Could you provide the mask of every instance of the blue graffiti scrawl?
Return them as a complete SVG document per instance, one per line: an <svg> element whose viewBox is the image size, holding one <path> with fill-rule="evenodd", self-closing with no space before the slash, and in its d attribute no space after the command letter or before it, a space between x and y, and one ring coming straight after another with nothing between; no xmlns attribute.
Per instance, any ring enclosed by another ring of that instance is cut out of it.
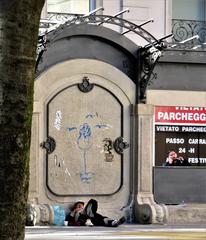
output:
<svg viewBox="0 0 206 240"><path fill-rule="evenodd" d="M91 136L91 126L90 128L89 124L85 123L84 124L80 126L79 135L78 139L77 140L78 143L81 139L85 140L89 140L89 139Z"/></svg>
<svg viewBox="0 0 206 240"><path fill-rule="evenodd" d="M92 144L92 140L91 139L92 135L91 128L88 123L84 123L84 124L80 126L79 135L77 139L77 143L79 148L83 151L83 164L84 168L83 172L80 173L80 177L82 182L84 182L89 183L92 177L93 174L95 173L87 172L87 162L86 155L87 151L91 148Z"/></svg>
<svg viewBox="0 0 206 240"><path fill-rule="evenodd" d="M79 133L78 131L76 142L78 147L83 154L83 170L84 171L80 172L80 178L82 182L86 183L90 183L92 178L95 174L96 173L90 172L88 172L87 167L87 155L88 151L92 148L93 144L92 137L92 131L95 129L99 130L100 129L104 128L108 128L108 125L106 124L101 124L89 125L88 122L84 122L83 124L78 127L68 127L67 130L68 132L77 131L79 128ZM98 113L94 114L93 114L90 113L85 116L85 120L94 119L92 118L98 117Z"/></svg>
<svg viewBox="0 0 206 240"><path fill-rule="evenodd" d="M70 127L72 128L68 128L66 129L70 132L78 129L75 127Z"/></svg>

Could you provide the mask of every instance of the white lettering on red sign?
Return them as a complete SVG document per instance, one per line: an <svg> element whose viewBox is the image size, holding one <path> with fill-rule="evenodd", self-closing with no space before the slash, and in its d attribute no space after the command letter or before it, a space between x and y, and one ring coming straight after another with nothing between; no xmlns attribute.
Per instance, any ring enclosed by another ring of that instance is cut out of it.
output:
<svg viewBox="0 0 206 240"><path fill-rule="evenodd" d="M155 107L155 123L179 123L186 124L184 123L193 124L206 124L206 108L200 107L181 107L167 106L169 107L163 106L159 106Z"/></svg>

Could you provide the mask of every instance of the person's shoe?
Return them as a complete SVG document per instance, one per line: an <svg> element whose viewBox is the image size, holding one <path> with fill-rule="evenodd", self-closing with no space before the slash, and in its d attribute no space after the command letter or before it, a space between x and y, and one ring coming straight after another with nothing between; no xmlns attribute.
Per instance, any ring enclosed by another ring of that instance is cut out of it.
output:
<svg viewBox="0 0 206 240"><path fill-rule="evenodd" d="M93 218L96 213L98 205L96 200L92 199L91 198L85 207L83 211L83 213L87 215L89 218Z"/></svg>
<svg viewBox="0 0 206 240"><path fill-rule="evenodd" d="M113 227L117 227L122 224L126 221L125 217L124 216L122 217L118 220L113 220L111 223L112 228Z"/></svg>

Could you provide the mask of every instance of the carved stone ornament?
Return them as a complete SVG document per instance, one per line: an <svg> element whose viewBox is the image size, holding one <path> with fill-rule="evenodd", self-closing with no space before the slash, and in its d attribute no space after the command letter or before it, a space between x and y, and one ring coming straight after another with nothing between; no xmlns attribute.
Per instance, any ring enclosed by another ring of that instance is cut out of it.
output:
<svg viewBox="0 0 206 240"><path fill-rule="evenodd" d="M45 142L44 140L40 145L40 147L45 148L48 154L50 154L54 151L56 147L56 143L54 138L50 137L48 137Z"/></svg>
<svg viewBox="0 0 206 240"><path fill-rule="evenodd" d="M104 142L104 146L105 160L107 162L112 162L114 157L114 155L112 153L113 146L112 145L112 140L110 138L106 138L102 141Z"/></svg>
<svg viewBox="0 0 206 240"><path fill-rule="evenodd" d="M91 84L89 81L89 78L87 77L83 77L82 83L80 84L78 84L78 86L79 90L85 93L89 92L93 89L94 85L95 84Z"/></svg>
<svg viewBox="0 0 206 240"><path fill-rule="evenodd" d="M63 206L59 205L38 204L33 204L29 203L27 204L26 213L26 226L33 226L37 225L42 226L51 226L53 225L62 226L64 225L65 215L65 211Z"/></svg>
<svg viewBox="0 0 206 240"><path fill-rule="evenodd" d="M124 150L125 149L129 147L129 144L126 142L124 142L122 137L118 137L114 142L114 148L115 150L118 154L122 154Z"/></svg>

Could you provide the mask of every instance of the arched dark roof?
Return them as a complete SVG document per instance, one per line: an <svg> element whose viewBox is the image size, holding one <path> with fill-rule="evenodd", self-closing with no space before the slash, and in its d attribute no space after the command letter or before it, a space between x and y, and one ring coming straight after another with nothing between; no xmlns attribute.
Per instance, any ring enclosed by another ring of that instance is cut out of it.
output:
<svg viewBox="0 0 206 240"><path fill-rule="evenodd" d="M77 24L73 25L66 25L59 29L51 32L46 36L46 49L43 53L37 67L37 76L43 72L54 65L61 62L72 59L83 58L90 59L94 59L106 62L118 68L127 75L137 84L138 72L138 59L139 51L141 47L137 45L129 39L123 35L117 32L106 27L88 24Z"/></svg>
<svg viewBox="0 0 206 240"><path fill-rule="evenodd" d="M138 46L132 41L130 39L111 29L101 26L85 24L80 24L78 25L68 25L56 32L52 32L48 35L47 40L53 42L59 40L63 38L75 36L82 36L82 35L86 36L90 36L94 37L99 38L106 41L106 40L113 44L117 45L129 52L135 56L136 56L137 49L141 47Z"/></svg>

